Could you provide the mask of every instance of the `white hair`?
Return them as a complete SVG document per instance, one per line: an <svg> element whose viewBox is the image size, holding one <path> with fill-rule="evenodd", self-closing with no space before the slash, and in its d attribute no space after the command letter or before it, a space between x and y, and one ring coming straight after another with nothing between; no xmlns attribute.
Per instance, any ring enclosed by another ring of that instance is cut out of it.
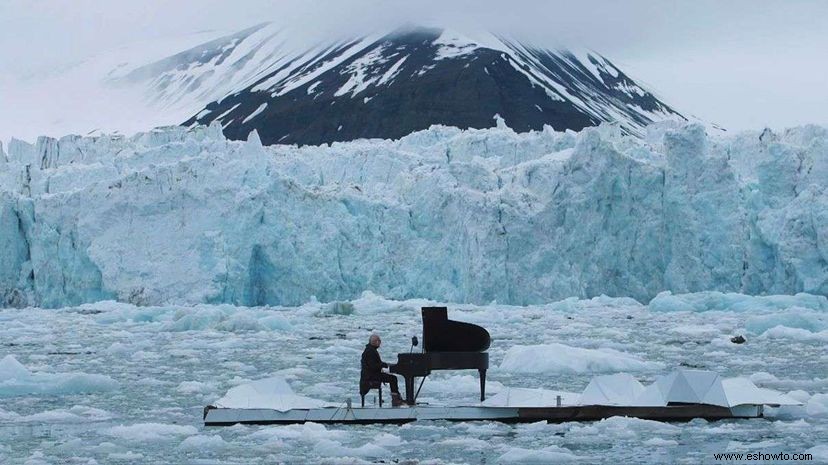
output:
<svg viewBox="0 0 828 465"><path fill-rule="evenodd" d="M373 344L376 341L380 339L380 336L376 333L372 333L369 338L369 344Z"/></svg>

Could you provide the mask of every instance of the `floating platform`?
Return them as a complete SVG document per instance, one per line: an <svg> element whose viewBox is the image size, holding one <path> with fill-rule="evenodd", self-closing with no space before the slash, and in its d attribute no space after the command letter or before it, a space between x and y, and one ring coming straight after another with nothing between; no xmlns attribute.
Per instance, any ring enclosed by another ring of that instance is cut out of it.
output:
<svg viewBox="0 0 828 465"><path fill-rule="evenodd" d="M495 407L473 406L448 407L424 406L393 408L359 408L335 407L286 410L260 409L220 408L209 406L204 409L204 426L229 426L237 424L299 424L307 422L334 424L401 424L425 420L466 421L495 421L513 423L545 421L555 423L578 421L596 421L615 416L624 416L650 420L676 422L689 421L697 418L711 420L761 418L763 414L763 406L750 404L728 407L703 404L684 404L664 406L603 406L599 405L548 407Z"/></svg>

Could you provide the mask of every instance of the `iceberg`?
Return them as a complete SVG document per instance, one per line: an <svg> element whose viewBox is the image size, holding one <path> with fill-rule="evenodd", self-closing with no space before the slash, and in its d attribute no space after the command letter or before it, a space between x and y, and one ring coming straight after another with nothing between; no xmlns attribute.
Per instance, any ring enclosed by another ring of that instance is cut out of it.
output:
<svg viewBox="0 0 828 465"><path fill-rule="evenodd" d="M153 423L138 423L130 425L121 425L115 426L106 431L108 435L132 442L149 442L154 443L173 442L183 437L196 435L199 431L191 425L184 425Z"/></svg>
<svg viewBox="0 0 828 465"><path fill-rule="evenodd" d="M519 345L510 347L504 357L499 369L506 372L519 373L584 373L630 371L645 371L663 368L661 363L644 361L632 355L607 348L601 349L589 349L569 346L557 343L548 344L532 345L523 346Z"/></svg>
<svg viewBox="0 0 828 465"><path fill-rule="evenodd" d="M579 133L550 130L516 133L504 125L479 131L437 126L394 140L363 140L319 146L263 146L255 133L246 141L226 141L219 125L163 128L130 136L38 138L34 144L12 139L0 164L0 307L63 307L109 299L140 305L220 303L249 306L298 305L314 297L322 302L348 301L368 291L397 300L415 298L474 303L534 304L570 297L628 296L645 303L654 298L653 308L700 310L722 307L778 306L778 301L741 302L730 294L797 294L795 306L828 308L828 189L828 128L806 125L761 138L759 132L709 136L699 124L652 125L643 139L623 135L609 127L588 128ZM703 303L675 297L699 291L719 291Z"/></svg>
<svg viewBox="0 0 828 465"><path fill-rule="evenodd" d="M505 447L505 452L497 459L497 463L541 464L572 462L580 461L584 458L574 454L567 449L553 445L538 449L529 449L517 447Z"/></svg>
<svg viewBox="0 0 828 465"><path fill-rule="evenodd" d="M117 389L118 383L110 377L104 375L81 373L50 373L32 372L22 364L12 355L7 355L0 360L0 398L7 397L38 395L50 395L55 396L108 391Z"/></svg>

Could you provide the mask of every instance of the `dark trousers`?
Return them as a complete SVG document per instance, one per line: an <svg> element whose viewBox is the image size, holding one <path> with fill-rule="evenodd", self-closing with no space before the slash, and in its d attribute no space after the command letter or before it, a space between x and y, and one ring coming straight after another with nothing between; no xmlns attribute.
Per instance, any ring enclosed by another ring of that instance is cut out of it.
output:
<svg viewBox="0 0 828 465"><path fill-rule="evenodd" d="M397 377L391 374L381 373L380 376L380 381L383 383L390 383L391 392L399 394L398 383Z"/></svg>

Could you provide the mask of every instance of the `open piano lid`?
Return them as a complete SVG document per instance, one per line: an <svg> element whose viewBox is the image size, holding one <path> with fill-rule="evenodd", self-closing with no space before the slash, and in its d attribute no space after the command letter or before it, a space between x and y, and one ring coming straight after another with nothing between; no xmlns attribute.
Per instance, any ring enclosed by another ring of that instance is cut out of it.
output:
<svg viewBox="0 0 828 465"><path fill-rule="evenodd" d="M477 325L447 319L447 307L422 307L423 331L423 351L428 352L483 352L489 348L491 339L487 329Z"/></svg>

